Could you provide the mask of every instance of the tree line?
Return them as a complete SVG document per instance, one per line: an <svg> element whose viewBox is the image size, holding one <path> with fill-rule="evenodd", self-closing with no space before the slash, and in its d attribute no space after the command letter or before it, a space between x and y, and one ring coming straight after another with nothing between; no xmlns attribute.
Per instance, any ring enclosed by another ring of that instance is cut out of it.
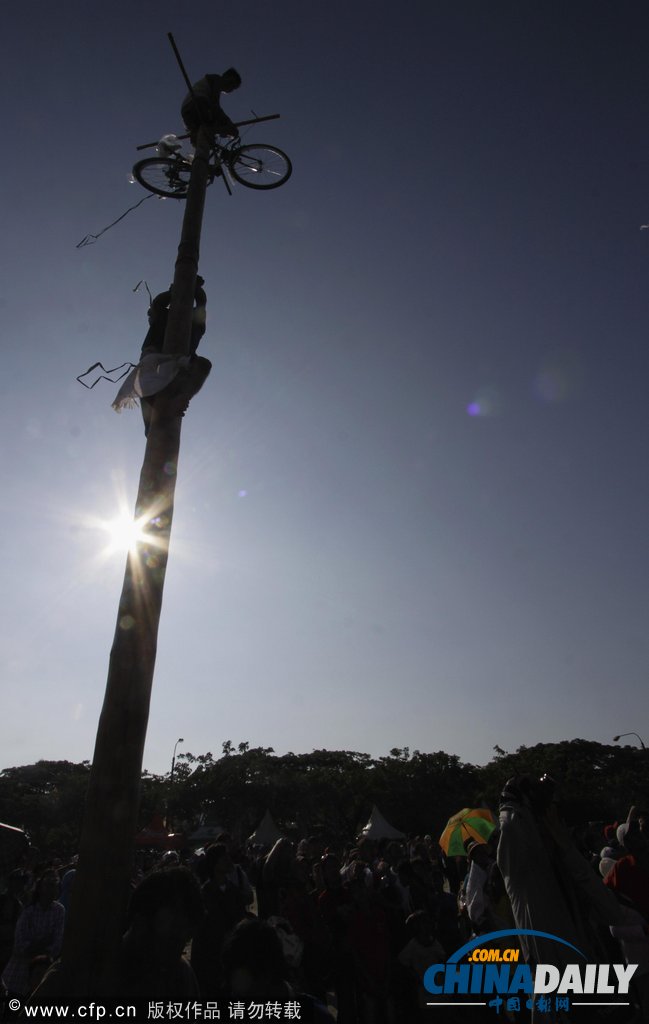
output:
<svg viewBox="0 0 649 1024"><path fill-rule="evenodd" d="M557 781L557 795L567 823L624 820L630 805L649 806L649 751L635 747L605 745L581 739L520 747L512 754L497 746L492 760L482 767L463 762L454 754L395 748L379 759L358 751L315 750L310 753L277 755L272 748L225 741L220 755L181 753L176 760L173 775L142 773L140 819L143 826L158 812L173 822L176 830L192 831L200 823L217 823L242 839L252 833L268 809L285 834L300 836L315 834L351 840L366 822L374 803L394 826L407 834L439 836L448 818L463 807L483 805L497 811L499 795L505 782L514 775L551 776ZM0 821L26 829L37 848L65 858L76 851L91 763L41 760L31 765L7 768L0 772Z"/></svg>

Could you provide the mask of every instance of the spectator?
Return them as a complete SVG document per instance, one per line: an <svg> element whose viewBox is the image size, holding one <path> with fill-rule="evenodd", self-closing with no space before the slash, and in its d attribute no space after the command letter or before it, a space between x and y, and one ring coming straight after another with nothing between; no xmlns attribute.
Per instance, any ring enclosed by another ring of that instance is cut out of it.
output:
<svg viewBox="0 0 649 1024"><path fill-rule="evenodd" d="M312 998L296 991L290 981L291 973L283 954L281 944L275 929L266 922L258 919L249 919L240 923L234 930L223 950L223 959L226 982L225 997L229 1000L251 1003L274 1003L285 1004L292 1002L310 1006L309 1018L316 1024L330 1024L331 1018L322 1005ZM300 1006L298 1019L307 1019L307 1014L302 1014Z"/></svg>
<svg viewBox="0 0 649 1024"><path fill-rule="evenodd" d="M228 880L238 891L244 908L250 908L254 902L255 898L254 890L244 869L240 863L241 855L240 851L235 851L234 842L232 836L226 832L222 832L217 837L216 842L225 845L232 862L232 868L228 875Z"/></svg>
<svg viewBox="0 0 649 1024"><path fill-rule="evenodd" d="M339 860L333 853L324 854L321 863L321 873L324 888L320 892L317 898L318 914L328 937L328 945L322 956L324 974L337 997L338 1021L343 1024L354 1019L354 991L353 970L347 942L347 935L350 917L353 909L352 899L348 886L343 885Z"/></svg>
<svg viewBox="0 0 649 1024"><path fill-rule="evenodd" d="M8 875L5 890L0 896L0 977L13 951L15 928L23 908L23 895L27 880L27 876L18 868Z"/></svg>
<svg viewBox="0 0 649 1024"><path fill-rule="evenodd" d="M361 1024L384 1024L392 1018L390 937L387 918L379 903L376 893L365 884L361 869L349 883L352 905L347 936L355 979L356 999Z"/></svg>
<svg viewBox="0 0 649 1024"><path fill-rule="evenodd" d="M465 891L466 909L471 926L475 934L483 933L491 930L494 926L494 918L489 896L487 885L493 861L486 844L473 841L467 845L467 853L469 864L469 869Z"/></svg>
<svg viewBox="0 0 649 1024"><path fill-rule="evenodd" d="M186 1004L200 998L200 990L193 970L183 954L203 915L199 886L191 872L184 866L154 870L139 883L132 893L128 910L127 927L113 963L102 965L106 970L93 989L92 997L101 1001L116 1000L122 1003L134 1003L146 1006L149 1001ZM77 977L75 965L58 963L51 968L32 999L36 1005L50 1006L60 1004L73 996L88 995L85 989L86 979Z"/></svg>
<svg viewBox="0 0 649 1024"><path fill-rule="evenodd" d="M44 966L48 966L60 953L64 929L65 909L57 899L59 892L59 877L53 870L47 870L39 877L34 888L31 904L23 909L16 924L12 954L2 974L2 980L9 996L24 998L29 995L41 979Z"/></svg>
<svg viewBox="0 0 649 1024"><path fill-rule="evenodd" d="M183 867L171 867L154 871L140 882L131 896L128 915L128 929L123 936L114 996L124 998L186 1002L200 997L200 992L194 973L183 953L203 917L199 886L190 871Z"/></svg>
<svg viewBox="0 0 649 1024"><path fill-rule="evenodd" d="M594 963L610 962L609 928L624 922L623 912L584 857L579 854L567 830L560 821L553 800L553 786L548 778L535 782L523 776L509 781L503 792L500 816L501 834L497 857L511 904L517 928L535 930L560 937L578 948ZM521 944L528 962L553 964L561 969L572 962L569 948L544 937L521 935Z"/></svg>
<svg viewBox="0 0 649 1024"><path fill-rule="evenodd" d="M410 915L406 921L406 936L408 940L397 956L398 962L407 973L401 987L403 1000L410 1011L409 1018L420 1016L425 1020L427 993L423 986L423 978L426 971L432 964L445 962L446 956L444 949L436 938L432 919L426 911L420 910Z"/></svg>
<svg viewBox="0 0 649 1024"><path fill-rule="evenodd" d="M197 930L192 944L191 963L198 979L203 999L218 998L224 982L221 955L225 939L238 922L246 916L244 898L239 888L232 884L229 879L233 866L226 844L218 843L206 849L206 864L208 879L201 891L205 913L202 921Z"/></svg>
<svg viewBox="0 0 649 1024"><path fill-rule="evenodd" d="M615 862L606 876L604 882L607 887L629 900L649 924L649 840L641 830L637 818L619 826L617 832L618 842L623 845L625 855Z"/></svg>

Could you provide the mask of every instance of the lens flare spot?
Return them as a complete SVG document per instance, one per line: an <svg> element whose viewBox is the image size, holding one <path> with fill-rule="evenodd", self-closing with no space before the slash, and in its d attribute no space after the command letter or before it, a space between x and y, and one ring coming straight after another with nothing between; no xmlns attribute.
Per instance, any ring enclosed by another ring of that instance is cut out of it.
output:
<svg viewBox="0 0 649 1024"><path fill-rule="evenodd" d="M500 411L500 401L498 393L493 388L483 388L478 392L473 400L466 407L467 416L476 417L484 418L498 415Z"/></svg>
<svg viewBox="0 0 649 1024"><path fill-rule="evenodd" d="M135 625L135 619L130 615L128 614L121 617L119 621L120 628L126 631L132 629Z"/></svg>

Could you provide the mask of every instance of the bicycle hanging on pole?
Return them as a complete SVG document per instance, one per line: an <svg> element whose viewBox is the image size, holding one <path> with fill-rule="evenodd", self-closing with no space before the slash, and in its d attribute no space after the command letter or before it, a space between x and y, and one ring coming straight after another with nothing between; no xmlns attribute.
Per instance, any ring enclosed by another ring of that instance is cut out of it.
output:
<svg viewBox="0 0 649 1024"><path fill-rule="evenodd" d="M221 175L230 192L228 176L247 187L259 190L270 190L281 186L288 180L292 172L292 165L288 156L279 148L266 144L241 144L237 138L221 142L215 139L210 152L208 184ZM142 160L134 164L132 172L134 177L143 187L160 196L180 199L186 197L192 166L192 158L177 152L171 152L164 147L168 154ZM280 115L270 115L237 123L237 127L276 118ZM137 148L147 148L151 145L160 145L153 142Z"/></svg>

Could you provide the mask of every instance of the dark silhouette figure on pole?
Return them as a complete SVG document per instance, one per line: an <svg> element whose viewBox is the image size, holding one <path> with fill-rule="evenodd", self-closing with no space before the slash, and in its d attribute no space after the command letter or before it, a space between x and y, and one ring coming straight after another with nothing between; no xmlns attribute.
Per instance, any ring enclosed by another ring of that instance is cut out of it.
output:
<svg viewBox="0 0 649 1024"><path fill-rule="evenodd" d="M142 344L141 357L150 352L162 352L173 288L173 283L168 290L160 293L154 297L148 310L149 329ZM190 343L190 354L194 355L206 330L206 310L207 296L203 287L204 279L198 274L196 281Z"/></svg>
<svg viewBox="0 0 649 1024"><path fill-rule="evenodd" d="M181 366L176 377L168 387L172 392L174 388L181 401L179 411L181 415L186 411L189 401L200 388L211 370L210 361L195 354L206 329L206 293L203 287L204 279L197 275L192 316L189 361L186 367ZM173 284L167 291L160 293L153 299L148 311L149 327L142 346L140 360L149 355L163 352L164 342L169 310L171 304ZM140 401L146 437L148 434L155 395L147 396L143 395Z"/></svg>
<svg viewBox="0 0 649 1024"><path fill-rule="evenodd" d="M198 130L202 123L210 133L238 137L238 129L220 106L220 97L222 93L230 93L241 86L241 78L236 69L230 68L221 74L208 74L192 85L191 90L184 99L181 109L182 118L189 131L192 144L196 145Z"/></svg>
<svg viewBox="0 0 649 1024"><path fill-rule="evenodd" d="M178 356L163 354L164 342L172 299L173 283L167 291L155 295L148 310L149 327L142 346L139 363L123 382L113 404L116 411L136 405L139 400L143 417L145 436L148 436L156 396L164 390L167 397L175 399L169 410L176 415L184 415L190 400L200 389L208 376L212 365L209 360L195 354L206 327L206 297L203 278L197 275L192 312L189 355Z"/></svg>

